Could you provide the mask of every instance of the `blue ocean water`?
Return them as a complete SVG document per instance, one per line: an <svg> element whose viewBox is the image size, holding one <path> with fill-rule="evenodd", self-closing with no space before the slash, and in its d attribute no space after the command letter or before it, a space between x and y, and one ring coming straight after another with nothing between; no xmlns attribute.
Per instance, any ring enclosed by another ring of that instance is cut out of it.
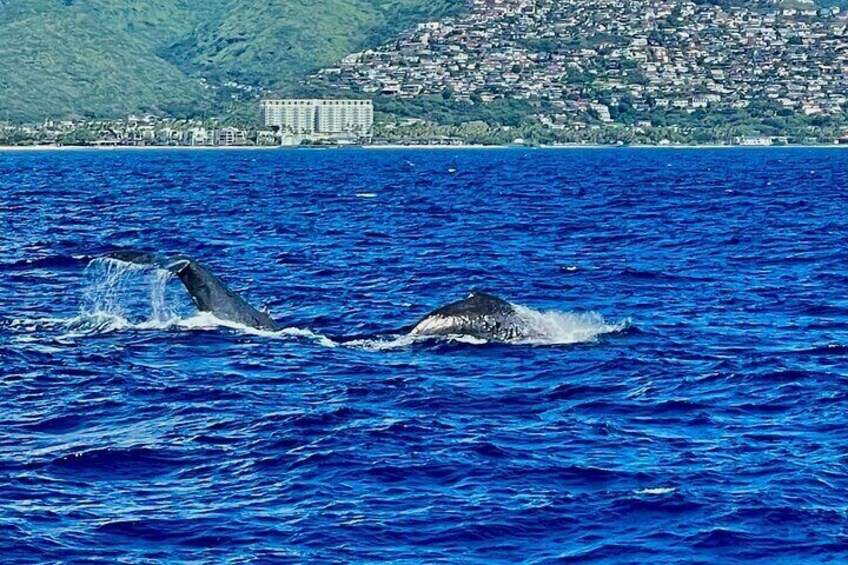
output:
<svg viewBox="0 0 848 565"><path fill-rule="evenodd" d="M4 563L503 562L846 562L848 551L848 152L824 149L712 150L511 150L403 150L110 151L0 154L0 554ZM193 310L180 283L156 271L120 267L92 259L120 247L192 255L258 306L266 305L286 329L275 333L223 326ZM408 340L399 329L475 288L536 310L551 334L546 344L495 344L463 339Z"/></svg>

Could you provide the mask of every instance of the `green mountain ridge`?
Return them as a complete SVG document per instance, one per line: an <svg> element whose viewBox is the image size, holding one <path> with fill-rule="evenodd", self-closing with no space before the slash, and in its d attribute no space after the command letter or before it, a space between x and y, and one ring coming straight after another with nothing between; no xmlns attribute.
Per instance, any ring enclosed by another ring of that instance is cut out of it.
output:
<svg viewBox="0 0 848 565"><path fill-rule="evenodd" d="M0 2L0 80L0 120L22 121L71 117L113 117L132 112L155 112L178 116L220 111L226 104L228 91L209 87L232 81L284 94L296 90L301 77L366 45L381 43L408 25L454 13L464 5L461 0L203 0L9 0Z"/></svg>
<svg viewBox="0 0 848 565"><path fill-rule="evenodd" d="M285 89L288 81L301 77L303 71L329 64L353 51L366 45L379 43L413 22L440 18L460 4L454 0L423 1L416 0L315 0L311 2L235 0L227 8L215 26L206 26L175 47L173 52L185 47L189 57L187 70L198 70L211 75L219 74L239 81Z"/></svg>
<svg viewBox="0 0 848 565"><path fill-rule="evenodd" d="M231 81L280 95L295 94L301 91L300 81L311 72L334 63L351 52L381 44L415 23L439 19L463 11L465 0L0 0L0 121L22 121L72 117L116 117L133 112L151 112L177 116L199 116L220 113L232 104L233 89L221 86ZM818 5L848 5L848 0L817 0Z"/></svg>
<svg viewBox="0 0 848 565"><path fill-rule="evenodd" d="M110 22L123 21L132 26L137 15L105 9L81 9L56 2L30 2L27 10L5 12L7 6L0 8L0 36L9 39L0 44L0 119L27 119L84 115L112 115L125 109L168 108L173 106L209 103L209 96L198 82L190 79L167 61L155 56L152 38L156 35L143 26L134 33ZM157 22L163 32L161 41L169 34L160 21L149 20L151 30Z"/></svg>

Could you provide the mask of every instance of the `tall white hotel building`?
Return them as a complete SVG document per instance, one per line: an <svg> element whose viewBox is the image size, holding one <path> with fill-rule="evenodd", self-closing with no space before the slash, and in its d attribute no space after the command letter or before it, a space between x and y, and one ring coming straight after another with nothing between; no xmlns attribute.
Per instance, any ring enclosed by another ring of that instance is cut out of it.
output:
<svg viewBox="0 0 848 565"><path fill-rule="evenodd" d="M325 137L355 136L362 140L370 139L373 125L373 104L371 100L334 100L312 99L285 99L283 100L262 100L261 105L265 127L279 127L284 137L288 135L296 139L295 143L299 143L299 139L314 139Z"/></svg>

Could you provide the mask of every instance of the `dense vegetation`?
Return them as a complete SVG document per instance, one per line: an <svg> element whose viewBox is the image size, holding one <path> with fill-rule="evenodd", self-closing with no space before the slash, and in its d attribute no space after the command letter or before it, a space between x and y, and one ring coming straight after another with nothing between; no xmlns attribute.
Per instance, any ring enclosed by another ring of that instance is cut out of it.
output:
<svg viewBox="0 0 848 565"><path fill-rule="evenodd" d="M296 87L297 79L362 47L383 41L414 22L442 17L464 6L460 0L165 0L0 0L0 120L31 120L49 117L117 116L132 111L156 111L178 116L220 111L233 90L221 86L230 81L283 94Z"/></svg>
<svg viewBox="0 0 848 565"><path fill-rule="evenodd" d="M440 18L463 9L464 0L0 0L0 121L28 121L48 118L118 117L130 112L153 112L178 117L229 114L255 115L255 102L237 103L232 98L244 97L243 87L261 88L263 92L278 94L309 94L298 83L308 73L363 47L379 44L415 22ZM494 125L517 126L534 110L525 103L507 102L473 107L452 101L448 92L443 99L408 101L378 100L378 110L400 116L420 116L445 125L481 120ZM847 5L848 0L818 0L819 5Z"/></svg>

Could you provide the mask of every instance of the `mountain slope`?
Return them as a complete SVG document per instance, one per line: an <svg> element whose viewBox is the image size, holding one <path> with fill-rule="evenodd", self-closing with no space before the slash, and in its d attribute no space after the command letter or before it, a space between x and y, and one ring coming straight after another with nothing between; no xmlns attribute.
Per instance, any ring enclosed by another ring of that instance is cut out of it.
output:
<svg viewBox="0 0 848 565"><path fill-rule="evenodd" d="M175 115L197 114L221 108L223 94L210 87L231 80L284 93L292 89L306 73L371 43L380 43L404 27L420 20L441 17L462 7L462 0L147 0L0 0L0 93L0 119L20 121L71 116L116 116L135 111L162 112Z"/></svg>
<svg viewBox="0 0 848 565"><path fill-rule="evenodd" d="M376 45L415 22L440 18L458 9L463 3L454 0L314 0L307 2L288 0L236 0L231 2L215 25L205 25L172 48L168 56L188 72L199 72L219 79L225 77L250 84L257 84L285 91L307 72L335 61L353 51L371 44Z"/></svg>
<svg viewBox="0 0 848 565"><path fill-rule="evenodd" d="M153 0L145 2L119 2L107 0L91 0L82 4L67 0L27 0L0 5L0 49L0 119L24 120L47 117L86 116L113 116L132 111L159 111L178 113L195 108L208 108L212 100L211 93L198 81L190 78L172 63L157 55L157 50L163 49L198 24L204 16L210 16L214 2Z"/></svg>
<svg viewBox="0 0 848 565"><path fill-rule="evenodd" d="M321 67L336 64L344 55L389 41L396 33L418 22L440 19L463 10L468 0L0 0L0 120L20 121L73 116L116 117L129 112L150 111L178 115L195 115L222 110L232 90L217 87L231 81L284 94L298 90L299 80ZM817 4L846 6L848 0L817 0ZM697 0L701 2L743 2L739 0Z"/></svg>

